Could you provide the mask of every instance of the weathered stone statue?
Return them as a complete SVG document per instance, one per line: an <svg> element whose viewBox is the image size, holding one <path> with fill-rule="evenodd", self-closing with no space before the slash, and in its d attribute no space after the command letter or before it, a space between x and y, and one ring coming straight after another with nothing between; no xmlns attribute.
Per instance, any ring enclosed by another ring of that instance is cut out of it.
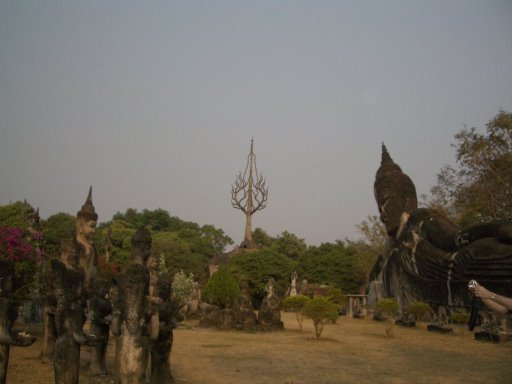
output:
<svg viewBox="0 0 512 384"><path fill-rule="evenodd" d="M80 355L80 346L84 344L90 345L94 343L94 337L83 335L85 300L83 293L83 286L84 274L82 268L78 266L77 245L74 237L61 240L61 255L60 260L51 260L51 274L53 303L55 303L54 316L57 334L54 355L54 371L56 384L74 384L78 383Z"/></svg>
<svg viewBox="0 0 512 384"><path fill-rule="evenodd" d="M415 187L411 180L391 158L383 144L381 165L376 174L374 189L381 219L387 230L390 246L388 251L380 257L374 267L370 277L375 282L369 286L382 290L382 292L370 292L370 297L394 297L399 301L402 310L406 310L409 304L416 301L424 301L430 303L435 308L442 305L448 308L452 306L470 306L470 299L467 287L469 279L475 279L499 294L512 296L512 222L497 222L480 225L465 229L460 229L443 215L431 209L418 208Z"/></svg>
<svg viewBox="0 0 512 384"><path fill-rule="evenodd" d="M96 228L98 216L95 211L92 201L92 186L91 186L85 203L77 214L76 227L77 232L76 237L79 247L79 265L84 269L84 287L87 291L89 285L89 281L96 275L96 255L92 244L91 237Z"/></svg>
<svg viewBox="0 0 512 384"><path fill-rule="evenodd" d="M146 368L148 364L150 340L157 340L159 331L159 319L156 307L149 296L149 271L146 264L151 252L151 236L147 228L141 227L132 238L132 261L124 273L120 274L116 279L116 286L111 289L112 310L113 308L111 330L116 339L116 366L118 379L120 384L145 384Z"/></svg>
<svg viewBox="0 0 512 384"><path fill-rule="evenodd" d="M281 320L281 312L280 314L281 307L280 302L276 294L276 284L273 278L270 278L266 286L266 290L267 294L264 298L258 315L258 320L261 330L278 330L284 328L283 322Z"/></svg>
<svg viewBox="0 0 512 384"><path fill-rule="evenodd" d="M242 282L240 287L240 291L236 306L238 310L237 320L237 328L248 331L252 331L256 329L257 321L257 317L252 305L249 289L247 282Z"/></svg>
<svg viewBox="0 0 512 384"><path fill-rule="evenodd" d="M35 341L35 337L26 336L12 333L12 327L17 317L17 307L12 296L16 288L16 283L14 265L12 261L0 258L0 384L5 384L6 380L9 358L10 346L29 346Z"/></svg>
<svg viewBox="0 0 512 384"><path fill-rule="evenodd" d="M107 375L106 360L106 353L109 339L111 315L112 312L111 305L108 295L110 288L110 281L104 278L96 277L90 280L90 297L88 301L88 318L90 322L89 332L97 336L98 340L97 344L91 347L91 356L89 368L90 375Z"/></svg>
<svg viewBox="0 0 512 384"><path fill-rule="evenodd" d="M167 273L163 273L158 276L156 287L156 293L159 300L157 304L159 319L159 331L158 338L151 341L150 345L151 357L151 369L150 384L174 383L174 379L171 373L170 357L173 341L173 328L175 328L176 322L182 320L178 305L171 301L171 276Z"/></svg>
<svg viewBox="0 0 512 384"><path fill-rule="evenodd" d="M294 271L291 276L291 284L290 289L289 296L292 297L297 295L297 275L296 271Z"/></svg>

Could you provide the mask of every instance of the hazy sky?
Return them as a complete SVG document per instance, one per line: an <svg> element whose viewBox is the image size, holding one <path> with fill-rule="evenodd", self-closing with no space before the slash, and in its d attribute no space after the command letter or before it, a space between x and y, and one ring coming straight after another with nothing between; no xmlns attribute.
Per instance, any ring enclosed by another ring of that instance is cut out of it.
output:
<svg viewBox="0 0 512 384"><path fill-rule="evenodd" d="M108 221L116 211L163 208L181 219L220 227L239 244L243 239L245 216L230 206L230 190L238 172L244 169L252 137L259 167L269 187L268 207L253 217L253 227L261 227L274 237L286 229L313 244L358 236L354 226L378 210L373 195L374 176L380 162L381 142L385 142L392 157L413 180L419 194L428 193L442 165L454 163L453 136L466 125L481 128L502 109L512 112L512 2L507 0L371 1L234 0L230 1L12 1L0 0L0 205L25 198L34 206L39 206L42 219L58 212L76 214L85 200L90 184L99 221Z"/></svg>

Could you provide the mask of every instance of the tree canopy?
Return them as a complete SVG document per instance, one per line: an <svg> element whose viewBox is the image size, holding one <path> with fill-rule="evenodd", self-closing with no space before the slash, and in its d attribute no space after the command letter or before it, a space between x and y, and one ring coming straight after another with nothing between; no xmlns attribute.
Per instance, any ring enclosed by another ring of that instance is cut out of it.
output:
<svg viewBox="0 0 512 384"><path fill-rule="evenodd" d="M455 135L456 142L452 145L456 151L456 167L444 166L438 174L437 184L431 189L432 197L428 203L431 207L445 211L457 222L463 226L495 220L509 220L512 216L512 155L512 114L502 110L487 123L485 133L479 133L475 127L470 128L465 127Z"/></svg>

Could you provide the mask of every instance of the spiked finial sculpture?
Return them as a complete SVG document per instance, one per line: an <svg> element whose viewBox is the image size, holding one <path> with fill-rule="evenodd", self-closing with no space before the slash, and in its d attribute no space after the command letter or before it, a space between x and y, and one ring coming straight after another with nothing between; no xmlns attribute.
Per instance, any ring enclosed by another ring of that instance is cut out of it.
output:
<svg viewBox="0 0 512 384"><path fill-rule="evenodd" d="M233 208L241 210L246 216L246 223L244 240L241 245L242 248L252 248L257 247L252 238L252 215L256 212L265 208L268 196L268 189L265 185L265 180L260 172L258 174L256 163L256 157L253 150L253 140L251 140L250 152L248 156L247 163L244 173L239 173L236 179L235 184L232 188L231 193L232 197L231 200Z"/></svg>

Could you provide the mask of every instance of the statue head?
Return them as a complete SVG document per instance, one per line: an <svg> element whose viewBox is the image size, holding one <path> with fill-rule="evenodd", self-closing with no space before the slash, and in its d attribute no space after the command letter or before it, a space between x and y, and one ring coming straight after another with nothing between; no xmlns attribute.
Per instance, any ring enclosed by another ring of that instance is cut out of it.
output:
<svg viewBox="0 0 512 384"><path fill-rule="evenodd" d="M164 301L168 300L171 296L172 291L171 282L171 278L169 273L163 273L158 276L157 283L157 293L158 297Z"/></svg>
<svg viewBox="0 0 512 384"><path fill-rule="evenodd" d="M95 232L98 216L95 211L92 201L92 186L91 186L86 200L80 211L78 211L77 216L77 235L82 237L89 238L91 234Z"/></svg>
<svg viewBox="0 0 512 384"><path fill-rule="evenodd" d="M145 226L141 226L135 233L131 240L132 254L134 261L138 261L142 263L142 264L146 264L151 254L151 250L152 238L150 232Z"/></svg>
<svg viewBox="0 0 512 384"><path fill-rule="evenodd" d="M374 193L377 202L381 220L386 227L388 235L394 237L397 232L404 217L408 217L409 214L417 209L417 200L415 186L411 180L391 158L384 144L382 144L382 155L381 164L376 173L374 185Z"/></svg>

